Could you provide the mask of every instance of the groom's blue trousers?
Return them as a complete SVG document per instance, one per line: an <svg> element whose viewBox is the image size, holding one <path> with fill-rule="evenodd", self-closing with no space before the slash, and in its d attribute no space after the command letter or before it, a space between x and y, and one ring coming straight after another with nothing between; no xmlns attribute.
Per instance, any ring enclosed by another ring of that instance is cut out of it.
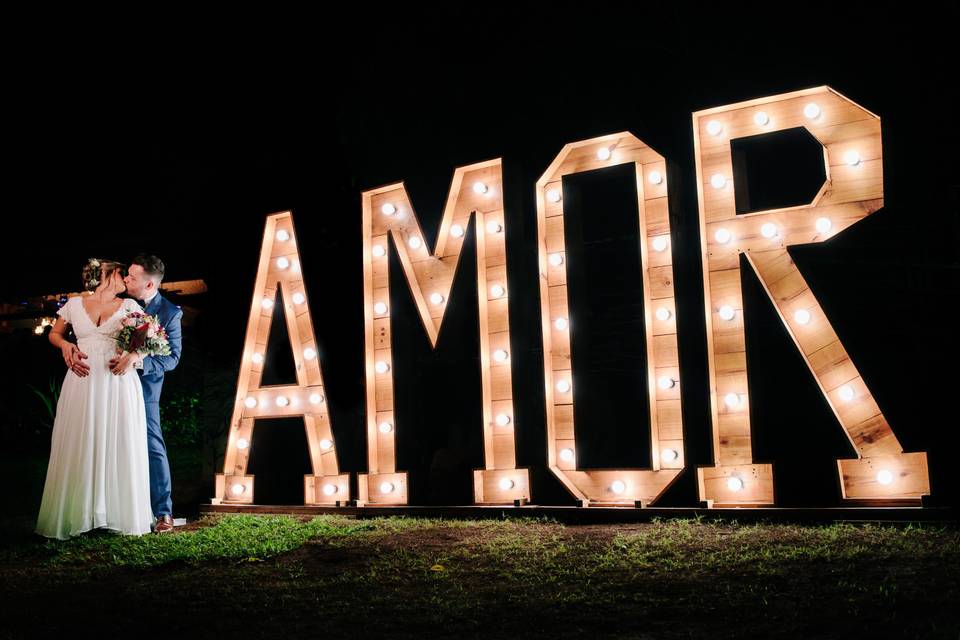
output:
<svg viewBox="0 0 960 640"><path fill-rule="evenodd" d="M147 420L147 429L151 502L154 516L172 515L171 478L165 444L160 425L160 411L158 402L149 402L145 404Z"/></svg>

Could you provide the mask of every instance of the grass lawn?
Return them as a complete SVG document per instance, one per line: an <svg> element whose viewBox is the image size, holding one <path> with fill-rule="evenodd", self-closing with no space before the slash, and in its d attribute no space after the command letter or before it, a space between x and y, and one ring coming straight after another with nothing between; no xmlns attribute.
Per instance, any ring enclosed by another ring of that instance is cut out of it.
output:
<svg viewBox="0 0 960 640"><path fill-rule="evenodd" d="M0 595L6 611L0 637L62 636L83 629L102 635L153 633L156 628L182 636L330 637L577 636L587 633L632 638L773 637L884 638L888 637L957 638L960 627L960 531L941 526L739 524L733 521L666 520L626 525L566 525L544 520L491 520L469 521L431 519L212 515L163 536L126 537L99 530L69 541L21 540L0 550Z"/></svg>

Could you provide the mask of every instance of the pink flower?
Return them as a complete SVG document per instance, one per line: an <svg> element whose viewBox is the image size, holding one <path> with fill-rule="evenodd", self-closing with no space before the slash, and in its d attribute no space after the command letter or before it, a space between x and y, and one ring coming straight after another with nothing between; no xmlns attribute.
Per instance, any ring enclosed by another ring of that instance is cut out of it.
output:
<svg viewBox="0 0 960 640"><path fill-rule="evenodd" d="M148 338L152 338L156 336L156 332L153 325L150 325L147 330L146 334Z"/></svg>
<svg viewBox="0 0 960 640"><path fill-rule="evenodd" d="M137 323L135 318L131 317L128 317L124 319L122 323L124 327L135 327Z"/></svg>

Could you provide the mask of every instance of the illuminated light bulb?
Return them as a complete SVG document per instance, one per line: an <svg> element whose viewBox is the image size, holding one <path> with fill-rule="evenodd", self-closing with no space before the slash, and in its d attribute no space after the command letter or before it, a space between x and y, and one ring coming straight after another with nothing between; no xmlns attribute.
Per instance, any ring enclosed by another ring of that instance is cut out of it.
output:
<svg viewBox="0 0 960 640"><path fill-rule="evenodd" d="M43 327L42 325L38 325L34 330L35 334L37 335L41 335L43 332Z"/></svg>
<svg viewBox="0 0 960 640"><path fill-rule="evenodd" d="M421 239L417 236L411 236L408 241L408 245L412 250L418 250L422 245Z"/></svg>
<svg viewBox="0 0 960 640"><path fill-rule="evenodd" d="M387 434L391 433L393 429L393 424L387 421L385 421L380 423L378 427L379 431L383 434Z"/></svg>
<svg viewBox="0 0 960 640"><path fill-rule="evenodd" d="M390 366L387 362L383 361L378 361L375 366L376 373L384 374L390 370Z"/></svg>
<svg viewBox="0 0 960 640"><path fill-rule="evenodd" d="M391 215L395 214L397 210L395 206L391 203L385 203L381 208L381 212L385 215L391 216Z"/></svg>
<svg viewBox="0 0 960 640"><path fill-rule="evenodd" d="M616 480L612 482L610 487L613 493L618 494L618 495L624 493L626 489L626 484L621 480Z"/></svg>
<svg viewBox="0 0 960 640"><path fill-rule="evenodd" d="M606 161L610 159L612 154L610 149L606 147L602 147L597 151L597 155L598 159L602 161Z"/></svg>
<svg viewBox="0 0 960 640"><path fill-rule="evenodd" d="M853 388L849 385L845 385L839 389L839 395L842 400L846 402L852 401L855 397L855 392Z"/></svg>
<svg viewBox="0 0 960 640"><path fill-rule="evenodd" d="M273 307L274 303L273 299L265 297L261 300L261 305L263 309L270 309Z"/></svg>
<svg viewBox="0 0 960 640"><path fill-rule="evenodd" d="M500 426L506 426L510 424L511 420L510 416L506 414L498 414L496 417L496 424Z"/></svg>
<svg viewBox="0 0 960 640"><path fill-rule="evenodd" d="M502 225L495 221L491 221L486 224L486 229L488 233L493 234L498 233L502 231Z"/></svg>
<svg viewBox="0 0 960 640"><path fill-rule="evenodd" d="M554 327L558 330L562 331L567 329L569 325L567 318L559 317L554 322Z"/></svg>
<svg viewBox="0 0 960 640"><path fill-rule="evenodd" d="M741 401L739 395L735 393L729 393L724 396L724 401L727 407L733 409L739 407Z"/></svg>
<svg viewBox="0 0 960 640"><path fill-rule="evenodd" d="M712 120L707 123L706 131L712 136L716 136L720 134L723 130L723 126L718 120Z"/></svg>
<svg viewBox="0 0 960 640"><path fill-rule="evenodd" d="M659 388L663 390L667 390L673 388L677 382L668 376L664 376L658 379L658 384Z"/></svg>
<svg viewBox="0 0 960 640"><path fill-rule="evenodd" d="M778 231L777 226L773 223L765 223L761 228L761 233L765 238L772 239L777 235Z"/></svg>
<svg viewBox="0 0 960 640"><path fill-rule="evenodd" d="M769 123L769 117L767 113L762 111L758 111L754 116L754 121L758 126L763 126Z"/></svg>
<svg viewBox="0 0 960 640"><path fill-rule="evenodd" d="M388 494L394 492L394 485L389 482L382 482L379 487L381 494Z"/></svg>
<svg viewBox="0 0 960 640"><path fill-rule="evenodd" d="M813 120L819 117L821 113L821 109L818 104L814 103L808 103L804 108L803 112L805 116L809 119Z"/></svg>
<svg viewBox="0 0 960 640"><path fill-rule="evenodd" d="M729 243L732 238L732 235L730 231L724 228L720 228L715 233L715 239L718 243L723 244Z"/></svg>
<svg viewBox="0 0 960 640"><path fill-rule="evenodd" d="M884 485L889 485L893 482L894 478L893 474L887 470L882 470L878 472L876 478L878 483Z"/></svg>
<svg viewBox="0 0 960 640"><path fill-rule="evenodd" d="M323 394L318 393L314 393L310 395L309 400L310 403L316 405L321 403L325 400Z"/></svg>
<svg viewBox="0 0 960 640"><path fill-rule="evenodd" d="M324 495L331 496L337 493L338 489L336 485L328 483L324 485L323 490Z"/></svg>
<svg viewBox="0 0 960 640"><path fill-rule="evenodd" d="M292 298L294 303L299 305L304 303L306 299L303 293L295 292Z"/></svg>
<svg viewBox="0 0 960 640"><path fill-rule="evenodd" d="M500 362L505 362L509 356L506 350L499 349L494 352L493 356L495 361Z"/></svg>
<svg viewBox="0 0 960 640"><path fill-rule="evenodd" d="M276 239L279 241L284 242L290 239L289 233L285 230L281 230L283 229L277 231L276 235Z"/></svg>
<svg viewBox="0 0 960 640"><path fill-rule="evenodd" d="M473 184L473 191L478 194L484 194L488 192L488 188L486 184L478 181Z"/></svg>
<svg viewBox="0 0 960 640"><path fill-rule="evenodd" d="M231 490L234 495L239 495L245 492L245 485L237 483L232 486Z"/></svg>
<svg viewBox="0 0 960 640"><path fill-rule="evenodd" d="M493 297L498 298L502 297L505 293L505 290L502 285L496 284L491 287L490 292Z"/></svg>
<svg viewBox="0 0 960 640"><path fill-rule="evenodd" d="M560 253L554 253L549 256L549 262L551 266L557 267L563 264L564 260L564 256Z"/></svg>
<svg viewBox="0 0 960 640"><path fill-rule="evenodd" d="M562 379L556 383L556 390L562 393L566 393L570 391L570 385L569 381Z"/></svg>
<svg viewBox="0 0 960 640"><path fill-rule="evenodd" d="M662 452L661 457L662 461L669 463L674 461L678 459L679 454L676 450L670 449L666 449Z"/></svg>
<svg viewBox="0 0 960 640"><path fill-rule="evenodd" d="M740 477L732 476L727 479L727 487L730 491L737 492L741 491L744 486L743 480Z"/></svg>
<svg viewBox="0 0 960 640"><path fill-rule="evenodd" d="M727 179L724 175L720 174L714 174L711 178L711 185L716 189L721 189L725 187L727 183Z"/></svg>
<svg viewBox="0 0 960 640"><path fill-rule="evenodd" d="M794 320L801 325L805 325L809 323L811 319L811 315L809 311L805 309L798 309L794 315Z"/></svg>
<svg viewBox="0 0 960 640"><path fill-rule="evenodd" d="M456 224L451 227L450 233L453 237L459 238L463 237L465 232L461 225Z"/></svg>
<svg viewBox="0 0 960 640"><path fill-rule="evenodd" d="M258 364L262 364L264 360L264 356L262 354L258 353L254 353L251 358L253 363Z"/></svg>
<svg viewBox="0 0 960 640"><path fill-rule="evenodd" d="M434 293L430 296L430 300L432 304L437 305L441 304L444 300L444 296L439 293Z"/></svg>
<svg viewBox="0 0 960 640"><path fill-rule="evenodd" d="M376 314L381 315L386 314L388 309L386 303L382 302L377 302L374 306L374 310Z"/></svg>
<svg viewBox="0 0 960 640"><path fill-rule="evenodd" d="M556 203L560 201L562 197L561 191L558 189L551 189L547 191L547 200L551 202Z"/></svg>
<svg viewBox="0 0 960 640"><path fill-rule="evenodd" d="M723 320L728 321L732 320L735 316L735 311L732 306L725 305L720 307L719 311L719 315Z"/></svg>
<svg viewBox="0 0 960 640"><path fill-rule="evenodd" d="M817 231L821 233L825 233L830 231L832 227L832 223L829 218L818 218L815 224Z"/></svg>
<svg viewBox="0 0 960 640"><path fill-rule="evenodd" d="M659 236L654 239L652 245L654 250L658 252L662 252L667 248L668 244L668 238L665 236Z"/></svg>
<svg viewBox="0 0 960 640"><path fill-rule="evenodd" d="M661 321L667 321L673 316L670 310L664 307L660 307L656 312L656 318Z"/></svg>
<svg viewBox="0 0 960 640"><path fill-rule="evenodd" d="M277 406L284 407L288 406L290 402L288 398L284 396L278 396L275 401Z"/></svg>
<svg viewBox="0 0 960 640"><path fill-rule="evenodd" d="M249 446L249 441L245 438L239 438L237 441L236 446L238 449L243 450L247 449Z"/></svg>
<svg viewBox="0 0 960 640"><path fill-rule="evenodd" d="M499 489L506 491L515 487L515 483L512 479L508 478L502 478L499 483Z"/></svg>
<svg viewBox="0 0 960 640"><path fill-rule="evenodd" d="M328 450L333 447L333 442L329 439L324 438L320 440L319 445L322 450Z"/></svg>
<svg viewBox="0 0 960 640"><path fill-rule="evenodd" d="M372 248L372 253L374 257L383 257L386 252L385 248L381 245L374 245Z"/></svg>
<svg viewBox="0 0 960 640"><path fill-rule="evenodd" d="M565 448L560 451L559 455L561 460L567 462L573 462L575 455L573 450L569 448Z"/></svg>
<svg viewBox="0 0 960 640"><path fill-rule="evenodd" d="M303 353L305 360L312 360L317 357L317 352L312 348L306 348Z"/></svg>
<svg viewBox="0 0 960 640"><path fill-rule="evenodd" d="M255 408L257 405L257 399L251 396L250 397L245 398L244 403L247 408Z"/></svg>
<svg viewBox="0 0 960 640"><path fill-rule="evenodd" d="M279 257L276 262L277 267L281 270L286 269L290 266L290 261L285 257Z"/></svg>
<svg viewBox="0 0 960 640"><path fill-rule="evenodd" d="M849 166L857 166L861 161L861 157L857 151L853 150L847 151L844 155L844 162Z"/></svg>
<svg viewBox="0 0 960 640"><path fill-rule="evenodd" d="M658 171L655 170L650 172L648 176L648 180L651 184L658 185L663 182L663 178L662 174Z"/></svg>

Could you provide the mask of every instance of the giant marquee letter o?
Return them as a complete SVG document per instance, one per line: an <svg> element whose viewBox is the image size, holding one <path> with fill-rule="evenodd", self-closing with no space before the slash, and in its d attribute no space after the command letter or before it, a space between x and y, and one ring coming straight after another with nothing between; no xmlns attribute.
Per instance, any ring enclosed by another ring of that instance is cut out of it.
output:
<svg viewBox="0 0 960 640"><path fill-rule="evenodd" d="M684 466L683 434L670 231L665 159L630 133L620 133L566 145L537 183L540 286L549 468L583 505L648 503L656 500L677 477ZM562 179L565 175L628 163L634 164L637 189L645 322L652 461L653 469L605 470L582 470L577 468L573 397L574 375L570 353L569 307L567 294Z"/></svg>

